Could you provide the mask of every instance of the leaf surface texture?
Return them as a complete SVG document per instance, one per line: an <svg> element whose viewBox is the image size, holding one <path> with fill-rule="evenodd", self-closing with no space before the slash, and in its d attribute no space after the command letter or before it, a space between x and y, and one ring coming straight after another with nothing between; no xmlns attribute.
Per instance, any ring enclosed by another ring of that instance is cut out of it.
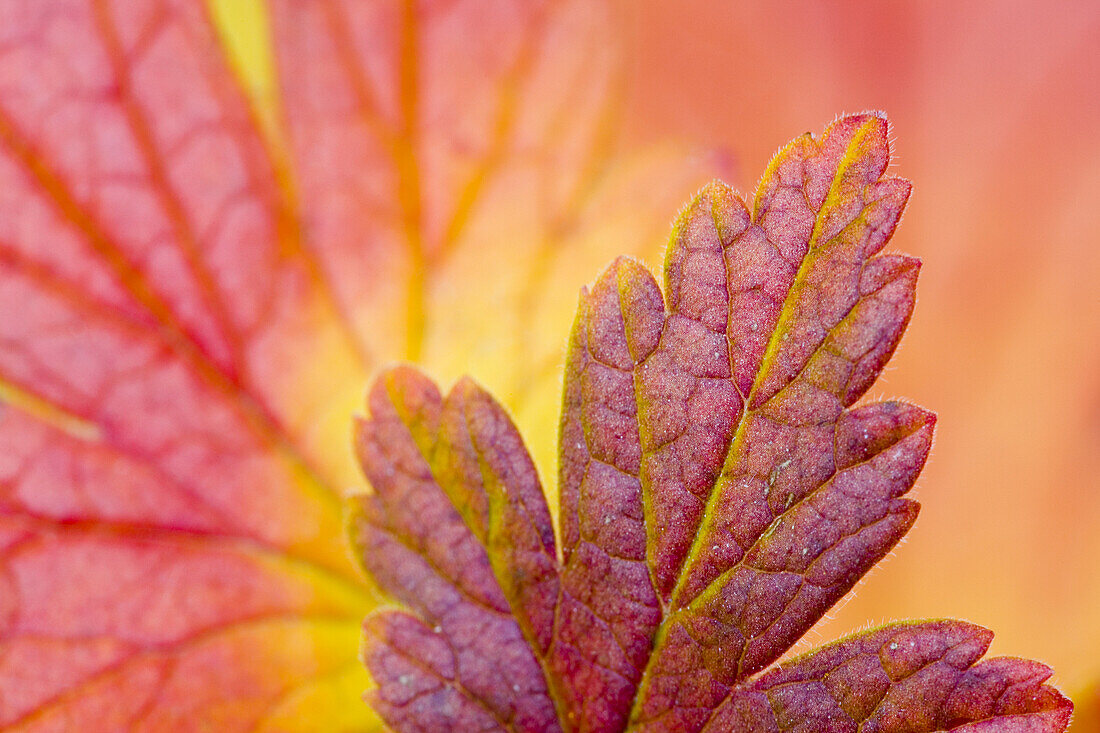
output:
<svg viewBox="0 0 1100 733"><path fill-rule="evenodd" d="M560 426L560 548L555 548L549 513L531 460L503 408L467 379L443 399L429 379L404 366L377 381L359 431L358 453L374 492L360 498L350 526L366 568L404 609L379 611L367 620L363 658L378 685L368 699L396 730L737 731L1061 731L1069 721L1070 702L1044 683L1051 671L1038 663L1000 658L980 661L992 636L984 629L952 621L908 622L871 630L773 667L777 660L904 536L916 519L918 504L906 497L929 453L935 416L899 400L859 403L898 345L913 310L918 261L883 252L910 194L908 182L884 175L890 160L887 121L876 113L839 118L818 138L806 134L781 149L766 170L751 206L719 181L706 186L676 220L665 259L663 290L645 267L626 257L617 260L582 294L568 345Z"/></svg>

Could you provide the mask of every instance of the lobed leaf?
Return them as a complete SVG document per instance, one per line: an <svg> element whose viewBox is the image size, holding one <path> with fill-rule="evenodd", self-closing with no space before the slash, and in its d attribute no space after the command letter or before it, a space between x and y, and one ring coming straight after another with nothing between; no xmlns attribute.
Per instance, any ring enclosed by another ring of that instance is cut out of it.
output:
<svg viewBox="0 0 1100 733"><path fill-rule="evenodd" d="M666 258L664 292L644 266L619 258L581 297L568 348L560 429L560 563L534 469L513 426L485 393L463 380L442 403L430 382L405 368L390 373L374 388L360 438L360 458L376 493L365 495L353 525L365 564L387 592L418 614L414 619L394 610L367 619L365 661L380 686L371 698L381 715L398 730L463 729L467 709L455 697L463 693L494 713L496 729L591 731L803 731L1064 730L1071 704L1045 682L1051 671L1036 663L1005 658L978 662L992 638L988 631L952 621L900 624L859 634L764 672L906 534L920 507L906 496L929 455L935 416L920 408L895 400L855 405L892 355L912 314L918 261L881 253L902 214L910 184L883 175L890 159L886 118L874 113L838 119L818 140L806 134L780 150L761 181L751 210L722 182L706 186L676 220ZM464 619L480 604L500 612L499 648L439 624L435 598L447 598L446 610ZM404 549L363 540L386 523L398 523ZM539 694L538 716L521 705L520 691ZM391 642L397 625L417 630L408 643ZM498 670L518 684L510 693Z"/></svg>
<svg viewBox="0 0 1100 733"><path fill-rule="evenodd" d="M515 431L497 404L466 381L443 400L431 382L410 369L400 369L381 376L370 393L371 420L358 423L357 452L375 493L359 498L351 520L353 546L380 587L412 611L377 611L365 624L363 658L378 686L369 698L378 713L397 729L510 730L557 730L556 713L538 657L549 640L557 581L552 528L537 476Z"/></svg>
<svg viewBox="0 0 1100 733"><path fill-rule="evenodd" d="M979 662L993 637L990 631L954 620L894 624L852 636L778 666L730 695L714 712L702 730L741 733L764 731L908 731L914 733L940 731L1017 733L1066 729L1071 711L1064 698L1045 684L1052 671L1043 665L1025 660L1000 658Z"/></svg>

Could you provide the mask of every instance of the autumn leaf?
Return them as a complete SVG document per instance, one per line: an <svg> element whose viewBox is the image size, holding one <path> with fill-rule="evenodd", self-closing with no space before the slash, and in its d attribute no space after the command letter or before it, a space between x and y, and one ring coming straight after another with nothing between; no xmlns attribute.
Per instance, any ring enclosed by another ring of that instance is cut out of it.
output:
<svg viewBox="0 0 1100 733"><path fill-rule="evenodd" d="M321 0L269 3L277 96L271 108L257 106L245 91L205 5L193 0L1 0L0 5L0 625L0 726L7 730L316 730L365 730L378 725L357 699L368 677L356 659L360 620L379 599L348 553L341 492L358 482L347 436L354 404L380 363L415 356L445 375L467 362L510 398L519 415L539 415L555 398L533 388L554 383L563 330L581 277L574 262L598 261L625 247L642 256L655 249L679 192L714 175L716 157L677 146L630 151L614 145L620 65L606 8L594 2L504 3L490 16L478 1L423 4ZM495 260L503 276L470 288L469 273ZM472 318L479 307L508 318Z"/></svg>
<svg viewBox="0 0 1100 733"><path fill-rule="evenodd" d="M504 409L468 378L443 397L432 382L408 366L388 371L374 385L356 437L358 455L373 491L357 499L351 534L365 568L398 607L375 612L364 622L363 659L377 685L367 698L395 730L670 731L1064 731L1073 706L1045 682L1052 672L1039 663L1002 657L981 661L993 634L968 623L940 620L898 623L866 631L776 665L777 660L904 536L917 517L918 503L905 498L928 456L935 416L899 400L855 405L891 357L912 314L918 261L882 252L910 195L908 182L884 175L890 159L887 122L881 114L839 118L818 140L806 134L782 148L768 167L750 208L722 182L706 186L676 221L666 257L663 292L645 267L620 257L582 296L569 343L559 436L560 547L532 460Z"/></svg>

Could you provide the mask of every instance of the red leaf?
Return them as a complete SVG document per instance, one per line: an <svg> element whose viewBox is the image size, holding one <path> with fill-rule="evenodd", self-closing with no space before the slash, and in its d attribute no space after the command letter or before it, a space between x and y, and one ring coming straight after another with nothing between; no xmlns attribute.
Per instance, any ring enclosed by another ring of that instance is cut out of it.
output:
<svg viewBox="0 0 1100 733"><path fill-rule="evenodd" d="M363 656L379 687L370 697L374 708L392 725L404 729L490 729L551 730L556 715L539 664L523 636L534 638L529 617L522 626L509 610L529 594L519 568L532 568L538 584L541 557L553 558L553 539L541 488L520 442L510 446L520 465L510 467L508 487L520 494L510 498L515 507L503 506L498 493L479 483L461 482L461 515L434 477L456 471L453 465L434 466L436 456L450 462L471 455L461 443L479 444L499 438L511 444L515 428L499 422L499 408L471 394L469 385L461 384L443 401L432 383L409 369L383 375L370 394L371 420L360 424L356 448L376 493L362 498L352 519L353 543L368 570L382 589L417 613L379 612L367 621ZM502 519L519 525L518 517L499 517L498 510L530 511L533 522L542 520L548 548L535 533L535 547L527 546L527 563L509 535L501 537ZM549 563L551 587L543 587L544 598L555 599L557 580ZM537 490L537 505L526 505L524 488ZM489 539L498 550L491 565L486 548ZM471 457L492 464L493 456L477 452ZM498 583L493 573L514 582Z"/></svg>
<svg viewBox="0 0 1100 733"><path fill-rule="evenodd" d="M1057 692L1042 683L1052 674L1046 666L1025 660L997 658L978 663L992 639L992 632L961 622L939 621L897 624L859 634L784 663L732 694L712 715L703 730L736 733L789 730L828 731L995 731L1006 733L1065 729L1072 709Z"/></svg>
<svg viewBox="0 0 1100 733"><path fill-rule="evenodd" d="M411 610L382 612L366 621L365 661L380 687L371 697L377 711L398 730L518 729L603 731L794 730L817 731L1064 730L1071 703L1044 683L1051 671L1033 662L996 658L975 665L992 639L988 632L959 622L906 623L860 634L763 673L900 540L916 519L918 504L905 498L928 456L935 416L903 402L876 402L852 408L893 354L912 312L918 261L880 253L902 213L910 185L883 175L890 158L885 117L868 114L839 119L817 140L806 134L779 152L760 184L752 211L721 182L706 187L676 222L666 259L664 296L647 269L621 257L582 295L568 350L560 435L561 558L558 564L535 472L515 428L485 393L463 380L443 404L430 381L407 369L392 372L375 386L359 443L360 460L376 493L364 496L352 524L365 564L386 592Z"/></svg>

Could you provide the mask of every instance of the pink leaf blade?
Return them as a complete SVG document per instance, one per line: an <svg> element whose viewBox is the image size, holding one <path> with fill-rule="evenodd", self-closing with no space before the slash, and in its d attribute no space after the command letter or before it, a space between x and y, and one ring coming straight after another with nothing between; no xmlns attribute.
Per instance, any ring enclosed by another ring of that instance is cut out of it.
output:
<svg viewBox="0 0 1100 733"><path fill-rule="evenodd" d="M748 409L740 418L721 475L707 498L713 507L725 504L730 487L749 479L760 485L769 506L797 501L830 476L836 467L832 455L832 425L854 393L867 382L867 366L885 362L882 356L892 354L912 313L917 267L915 261L895 258L867 266L862 251L871 235L868 228L858 224L847 239L837 236L813 249L806 242L805 255L789 290L781 316L776 321ZM847 169L824 169L811 163L830 154L839 158L836 129L849 132L851 150L835 164L859 168L858 161L885 156L885 121L876 117L841 120L826 132L806 166L830 177L836 190L849 174ZM682 568L675 604L688 603L711 579L697 567L723 532L722 521L715 525L713 517L723 515L712 511L699 529L692 549L694 554ZM788 362L796 364L781 389L775 390L766 401L760 397L761 386L771 372ZM814 201L813 180L802 182L801 201ZM795 342L805 355L783 357L786 342ZM829 305L807 305L813 293L823 293L819 299ZM772 494L767 482L779 484L783 497ZM878 143L865 150L859 147L867 136ZM824 208L817 213L817 221L831 213ZM823 206L840 197L834 190ZM850 365L854 362L865 366L860 372ZM832 317L822 320L826 312L837 311Z"/></svg>
<svg viewBox="0 0 1100 733"><path fill-rule="evenodd" d="M793 380L830 332L850 311L859 292L858 284L864 262L877 253L891 236L908 198L910 185L904 180L881 177L890 158L886 117L878 115L859 115L840 119L827 129L819 142L811 139L812 153L802 163L797 189L790 194L801 197L805 216L789 220L789 212L766 206L754 221L761 223L769 240L794 246L792 261L800 263L786 296L754 383L752 409L760 406ZM775 171L784 185L789 185L785 178L793 175L782 162ZM812 228L805 239L796 238L811 220ZM766 174L761 189L770 185Z"/></svg>
<svg viewBox="0 0 1100 733"><path fill-rule="evenodd" d="M636 367L653 349L665 315L659 288L647 270L634 262L621 257L600 277L589 293L583 293L568 352L561 429L561 520L563 535L562 595L551 664L568 688L566 703L572 717L583 730L614 730L623 724L661 614L646 562L646 530L640 478L641 447L635 392Z"/></svg>
<svg viewBox="0 0 1100 733"><path fill-rule="evenodd" d="M364 345L401 343L409 360L436 346L436 332L450 315L436 311L430 293L416 283L418 267L463 277L470 257L480 262L489 248L506 263L523 268L547 239L558 246L568 239L561 225L577 216L615 162L609 138L617 111L618 43L610 28L613 16L601 2L509 2L491 8L475 1L416 6L392 2L362 3L344 0L272 1L272 18L288 143L304 203L311 214L310 239L338 301ZM493 231L512 217L501 214L512 208L524 213L522 230ZM398 314L389 307L393 301L407 304ZM468 292L463 300L480 303L480 295Z"/></svg>
<svg viewBox="0 0 1100 733"><path fill-rule="evenodd" d="M313 567L237 538L131 522L63 520L5 511L0 515L0 595L3 599L4 654L0 656L0 675L17 683L5 686L5 729L58 729L99 709L107 727L126 727L146 708L149 726L172 729L187 724L182 712L190 706L214 705L227 696L250 701L257 707L274 704L295 674L332 674L339 669L317 657L324 644L354 645L362 601L341 582L319 582ZM264 664L248 671L217 665L217 659L237 658L262 659ZM245 727L256 722L256 712L241 708L224 718L227 725Z"/></svg>
<svg viewBox="0 0 1100 733"><path fill-rule="evenodd" d="M709 720L703 731L801 731L817 730L928 733L935 731L1062 731L1069 720L1070 702L1044 683L1051 670L1034 662L1000 658L979 662L993 635L980 627L951 620L895 624L847 638L787 662L732 693Z"/></svg>
<svg viewBox="0 0 1100 733"><path fill-rule="evenodd" d="M410 368L399 368L381 375L369 397L370 416L358 424L357 451L374 493L358 497L351 520L352 542L368 573L385 592L408 607L416 616L384 614L367 619L364 661L380 686L372 698L380 705L375 710L399 730L420 730L417 716L411 714L407 705L421 693L398 705L403 678L430 698L416 707L424 716L424 705L437 704L478 726L491 718L505 730L522 723L540 730L555 730L557 717L543 672L511 610L484 545L466 523L439 484L429 460L443 444L444 400L431 382Z"/></svg>
<svg viewBox="0 0 1100 733"><path fill-rule="evenodd" d="M708 404L705 433L715 441L691 440L671 470L650 472L657 485L682 484L718 450L722 466L695 493L698 501L677 512L679 540L661 547L665 566L673 568L669 609L656 640L648 669L665 680L657 686L643 679L635 705L636 722L665 715L667 705L704 710L727 687L776 659L900 539L916 519L917 505L899 498L914 482L931 446L932 415L894 404L885 411L907 413L895 452L864 468L842 466L840 432L851 429L847 408L866 391L897 346L912 313L919 261L894 255L878 255L900 217L910 187L902 180L881 178L889 159L886 119L874 114L839 119L818 139L805 135L779 152L761 183L751 223L744 220L743 205L718 183L707 188L689 208L676 229L665 268L671 303L682 302L683 251L710 252L710 265L695 264L692 311L711 315L713 327L726 332L703 354L704 334L676 339L671 316L661 337L672 358L696 366L726 352L726 381L748 405L735 398ZM669 405L683 403L659 392L672 374L661 374L643 399L672 437L683 431ZM865 423L862 440L873 442L872 428L894 433L889 416ZM741 363L755 367L749 387L738 386ZM865 487L876 499L866 506L866 498L847 486ZM649 531L659 538L667 538L666 523ZM708 286L720 272L726 287ZM763 561L764 557L792 557L792 562ZM819 561L814 575L805 576L809 563ZM666 502L675 493L652 490ZM672 685L682 690L675 695L659 691ZM724 246L720 269L713 253ZM728 247L718 233L731 232Z"/></svg>
<svg viewBox="0 0 1100 733"><path fill-rule="evenodd" d="M368 617L364 625L363 660L372 673L376 687L368 692L366 698L382 718L397 731L434 729L484 731L508 731L508 726L474 694L466 690L457 679L455 654L440 635L436 634L417 617L394 611L378 611Z"/></svg>
<svg viewBox="0 0 1100 733"><path fill-rule="evenodd" d="M781 151L762 183L755 218L750 222L744 203L723 184L710 184L691 204L676 224L666 260L666 287L671 313L660 345L647 363L640 388L646 453L647 494L655 504L650 544L659 585L665 597L694 575L690 568L678 575L691 549L728 452L736 450L735 433L744 428L740 403L751 395L758 410L780 389L815 376L825 391L838 392L829 380L845 379L850 383L839 397L846 406L866 390L899 341L912 309L917 261L892 257L864 265L885 243L909 192L905 181L877 181L887 156L885 119L867 115L838 121L818 142L807 136ZM833 181L822 197L823 183L807 178L812 174Z"/></svg>
<svg viewBox="0 0 1100 733"><path fill-rule="evenodd" d="M0 447L0 515L28 538L0 560L5 583L0 663L0 728L70 728L73 720L96 720L105 728L179 729L197 720L229 731L255 728L298 693L305 699L314 678L350 681L364 673L348 667L362 610L375 602L346 558L339 498L333 488L352 475L351 453L335 456L315 439L333 385L363 378L356 358L318 288L246 100L228 68L202 4L170 0L9 2L0 3L0 76L0 313ZM330 369L325 385L312 382L303 352L324 358Z"/></svg>
<svg viewBox="0 0 1100 733"><path fill-rule="evenodd" d="M4 142L0 173L9 196L4 200L4 222L34 222L0 231L3 252L13 272L46 276L45 286L67 286L82 297L68 306L77 312L101 312L118 321L137 324L166 345L186 369L248 408L250 429L262 432L270 441L303 448L301 461L325 481L348 475L351 464L334 465L310 439L310 429L320 416L292 400L309 378L285 357L289 348L324 353L343 377L359 372L360 365L316 281L314 263L300 245L297 230L244 96L226 69L214 30L200 5L163 0L96 4L58 0L11 13L19 21L6 26L4 63L13 84L6 88L0 116ZM88 352L88 368L65 373L79 392L96 393L95 377L114 370L95 350ZM38 392L41 380L32 375L28 385L19 366L8 359L0 368L5 376ZM42 359L45 345L21 337L13 345L29 359ZM71 409L60 395L45 395ZM273 360L287 365L272 371Z"/></svg>
<svg viewBox="0 0 1100 733"><path fill-rule="evenodd" d="M729 335L732 316L725 250L738 246L749 225L749 214L740 200L725 184L711 183L693 201L675 224L665 262L666 292L669 310L658 344L639 371L637 385L643 453L641 478L647 506L650 562L661 595L667 600L703 515L709 493L720 472L745 401L731 377L736 344Z"/></svg>
<svg viewBox="0 0 1100 733"><path fill-rule="evenodd" d="M641 724L679 714L674 711L711 709L730 687L773 661L901 540L916 519L918 504L900 497L915 479L930 447L933 419L930 413L907 405L889 402L860 407L838 425L836 444L843 447L841 469L801 502L777 505L775 514L752 503L733 503L720 508L728 517L768 524L763 531L747 530L742 542L750 542L739 559L686 607L671 611L665 618L641 692L643 702L637 720ZM736 534L726 541L737 550Z"/></svg>
<svg viewBox="0 0 1100 733"><path fill-rule="evenodd" d="M496 576L516 618L540 655L545 655L551 640L559 588L554 530L545 498L536 470L517 430L502 407L485 391L467 378L457 383L446 399L442 421L442 439L436 454L435 471L445 492L487 549Z"/></svg>

